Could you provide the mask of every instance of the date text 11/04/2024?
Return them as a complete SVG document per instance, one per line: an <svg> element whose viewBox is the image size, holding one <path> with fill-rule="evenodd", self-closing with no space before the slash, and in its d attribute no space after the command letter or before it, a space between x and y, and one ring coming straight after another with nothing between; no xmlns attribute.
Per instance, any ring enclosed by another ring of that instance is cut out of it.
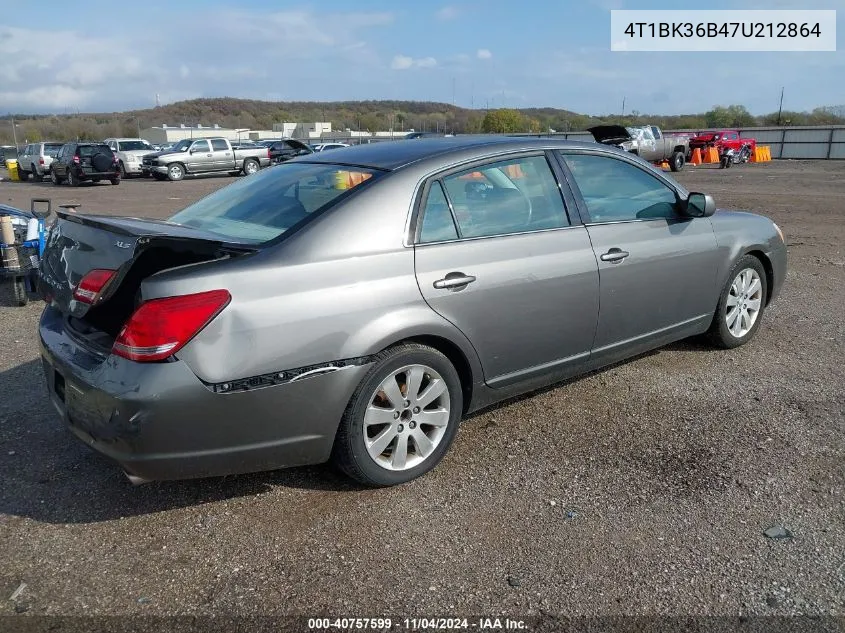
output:
<svg viewBox="0 0 845 633"><path fill-rule="evenodd" d="M378 630L382 631L393 629L412 631L439 630L471 630L504 631L508 630L519 631L528 631L528 625L524 620L507 618L491 617L469 618L403 618L399 619L385 618L308 618L308 631L333 630L337 631Z"/></svg>
<svg viewBox="0 0 845 633"><path fill-rule="evenodd" d="M651 37L710 38L720 37L731 38L737 37L752 38L807 38L812 36L821 37L821 28L819 23L748 23L744 22L716 23L712 22L695 24L690 22L673 23L667 22L630 22L623 32L630 37L635 38Z"/></svg>

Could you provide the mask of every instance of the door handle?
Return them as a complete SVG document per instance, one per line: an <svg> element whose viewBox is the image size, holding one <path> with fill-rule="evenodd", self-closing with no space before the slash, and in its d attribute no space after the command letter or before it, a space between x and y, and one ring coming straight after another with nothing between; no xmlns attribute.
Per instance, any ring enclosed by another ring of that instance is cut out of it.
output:
<svg viewBox="0 0 845 633"><path fill-rule="evenodd" d="M212 154L207 154L206 156L208 157L212 157Z"/></svg>
<svg viewBox="0 0 845 633"><path fill-rule="evenodd" d="M629 253L618 248L611 248L609 251L601 255L600 258L603 261L607 262L618 263L629 256Z"/></svg>
<svg viewBox="0 0 845 633"><path fill-rule="evenodd" d="M460 272L453 272L447 274L445 278L437 280L433 283L434 289L450 289L464 287L476 280L476 276L466 275Z"/></svg>

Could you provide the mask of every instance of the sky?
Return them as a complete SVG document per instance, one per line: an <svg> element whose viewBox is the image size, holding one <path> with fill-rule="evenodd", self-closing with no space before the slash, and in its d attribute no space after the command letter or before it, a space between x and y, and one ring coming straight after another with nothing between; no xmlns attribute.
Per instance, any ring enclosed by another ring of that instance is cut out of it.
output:
<svg viewBox="0 0 845 633"><path fill-rule="evenodd" d="M17 4L18 10L4 11L0 28L0 114L106 112L152 107L158 94L161 104L201 97L234 97L277 101L402 100L436 101L477 108L555 107L595 115L621 112L624 98L626 112L669 114L703 112L715 105L744 104L755 115L776 111L783 86L785 110L807 110L820 106L845 104L845 0L710 0L705 4L688 1L578 0L473 0L421 1L257 0L240 4L225 0L183 0L172 2L115 3L89 0L82 4L52 2ZM838 51L817 53L707 52L610 52L610 9L837 9Z"/></svg>

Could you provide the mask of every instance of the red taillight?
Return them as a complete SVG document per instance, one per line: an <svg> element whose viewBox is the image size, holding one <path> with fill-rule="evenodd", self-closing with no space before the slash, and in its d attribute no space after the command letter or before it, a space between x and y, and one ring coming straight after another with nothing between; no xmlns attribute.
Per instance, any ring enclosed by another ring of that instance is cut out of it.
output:
<svg viewBox="0 0 845 633"><path fill-rule="evenodd" d="M269 146L267 149L267 157L268 159L271 158L271 150Z"/></svg>
<svg viewBox="0 0 845 633"><path fill-rule="evenodd" d="M229 303L231 296L227 290L215 290L196 294L154 299L141 304L121 330L113 346L112 353L134 361L157 361L166 359L184 346L216 317Z"/></svg>
<svg viewBox="0 0 845 633"><path fill-rule="evenodd" d="M114 277L116 271L103 269L95 269L86 274L81 280L73 293L74 299L87 304L93 305L98 301L103 291L107 285Z"/></svg>
<svg viewBox="0 0 845 633"><path fill-rule="evenodd" d="M43 158L39 158L39 164L44 166L45 162Z"/></svg>
<svg viewBox="0 0 845 633"><path fill-rule="evenodd" d="M72 160L75 164L79 164L80 163L80 159L79 156L73 156Z"/></svg>

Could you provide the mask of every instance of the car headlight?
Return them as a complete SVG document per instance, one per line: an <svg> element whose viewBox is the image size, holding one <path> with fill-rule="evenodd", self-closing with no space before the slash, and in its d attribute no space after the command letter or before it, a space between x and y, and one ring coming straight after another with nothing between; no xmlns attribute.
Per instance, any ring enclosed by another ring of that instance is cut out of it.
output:
<svg viewBox="0 0 845 633"><path fill-rule="evenodd" d="M782 242L786 243L785 242L784 234L780 228L777 224L773 222L773 225L776 231L780 237Z"/></svg>

